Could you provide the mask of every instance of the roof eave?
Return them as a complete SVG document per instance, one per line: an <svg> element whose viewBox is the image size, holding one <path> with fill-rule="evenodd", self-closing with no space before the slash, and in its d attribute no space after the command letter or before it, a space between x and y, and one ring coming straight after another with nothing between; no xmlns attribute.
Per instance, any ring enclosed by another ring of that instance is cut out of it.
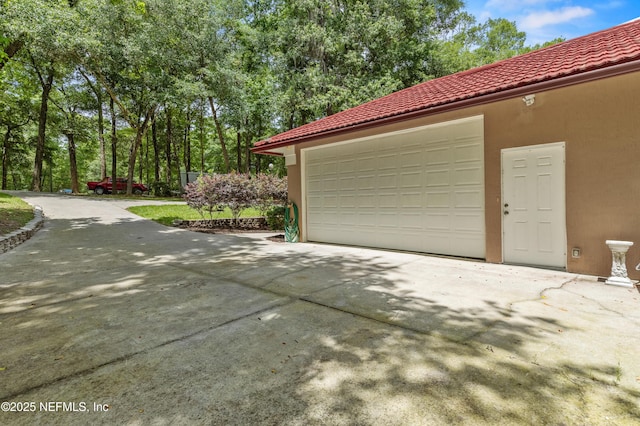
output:
<svg viewBox="0 0 640 426"><path fill-rule="evenodd" d="M268 143L251 148L252 152L261 154L274 155L274 149L322 139L329 137L377 127L396 123L435 114L453 111L509 99L531 93L550 90L635 72L640 70L640 59L567 76L541 81L496 92L481 95L448 103L416 110L370 121L358 123L350 126L333 129L273 143Z"/></svg>

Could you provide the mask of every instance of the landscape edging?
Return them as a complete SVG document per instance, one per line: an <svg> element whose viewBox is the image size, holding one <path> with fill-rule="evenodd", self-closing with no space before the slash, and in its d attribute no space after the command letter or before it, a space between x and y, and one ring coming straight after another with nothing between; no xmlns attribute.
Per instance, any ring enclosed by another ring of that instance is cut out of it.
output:
<svg viewBox="0 0 640 426"><path fill-rule="evenodd" d="M173 221L173 226L184 229L193 228L223 229L238 230L270 230L265 217L254 217L252 218L224 219L200 220L182 220L178 219Z"/></svg>
<svg viewBox="0 0 640 426"><path fill-rule="evenodd" d="M0 236L0 254L5 253L31 238L44 224L44 214L41 206L34 206L34 218L21 228L6 235Z"/></svg>

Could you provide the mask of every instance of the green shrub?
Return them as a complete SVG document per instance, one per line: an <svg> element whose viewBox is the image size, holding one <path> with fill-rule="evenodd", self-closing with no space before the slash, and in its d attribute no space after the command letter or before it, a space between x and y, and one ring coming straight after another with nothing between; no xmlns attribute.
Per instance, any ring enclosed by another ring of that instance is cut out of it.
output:
<svg viewBox="0 0 640 426"><path fill-rule="evenodd" d="M165 182L157 181L152 184L151 187L154 195L160 197L169 197L172 195L170 185Z"/></svg>
<svg viewBox="0 0 640 426"><path fill-rule="evenodd" d="M268 210L266 214L266 220L268 225L271 230L284 230L284 226L285 206L274 206Z"/></svg>

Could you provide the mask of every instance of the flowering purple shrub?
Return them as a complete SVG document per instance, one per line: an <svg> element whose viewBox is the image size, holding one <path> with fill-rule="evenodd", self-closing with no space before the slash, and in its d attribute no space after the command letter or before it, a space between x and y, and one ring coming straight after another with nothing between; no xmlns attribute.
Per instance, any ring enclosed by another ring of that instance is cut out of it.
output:
<svg viewBox="0 0 640 426"><path fill-rule="evenodd" d="M212 219L213 212L226 206L231 210L233 217L237 219L241 211L248 207L258 207L265 212L270 207L278 204L283 205L287 198L287 191L286 178L279 178L275 176L267 175L252 176L247 174L230 173L232 174L201 175L196 182L189 183L185 187L184 198L189 206L198 211L203 218L206 212Z"/></svg>
<svg viewBox="0 0 640 426"><path fill-rule="evenodd" d="M202 175L194 182L188 183L185 187L185 191L183 197L187 203L188 206L198 211L200 215L204 218L205 212L209 213L209 218L212 218L213 212L223 207L221 200L217 197L216 189L221 185L219 175Z"/></svg>
<svg viewBox="0 0 640 426"><path fill-rule="evenodd" d="M287 179L272 175L267 175L263 174L255 177L258 193L259 202L257 206L262 212L264 214L271 208L274 206L283 206L287 203L288 196Z"/></svg>
<svg viewBox="0 0 640 426"><path fill-rule="evenodd" d="M258 191L254 180L247 174L242 174L232 173L225 175L217 175L219 178L218 184L215 190L218 199L221 205L228 207L232 212L234 219L238 218L241 211L246 208L258 204Z"/></svg>

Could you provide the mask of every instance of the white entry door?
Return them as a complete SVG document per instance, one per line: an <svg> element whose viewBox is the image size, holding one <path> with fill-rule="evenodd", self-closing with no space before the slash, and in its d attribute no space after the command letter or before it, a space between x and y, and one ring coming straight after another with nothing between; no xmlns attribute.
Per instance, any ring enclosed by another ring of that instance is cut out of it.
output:
<svg viewBox="0 0 640 426"><path fill-rule="evenodd" d="M565 206L565 143L555 143L502 150L503 256L504 262L554 267L566 267L566 229Z"/></svg>

